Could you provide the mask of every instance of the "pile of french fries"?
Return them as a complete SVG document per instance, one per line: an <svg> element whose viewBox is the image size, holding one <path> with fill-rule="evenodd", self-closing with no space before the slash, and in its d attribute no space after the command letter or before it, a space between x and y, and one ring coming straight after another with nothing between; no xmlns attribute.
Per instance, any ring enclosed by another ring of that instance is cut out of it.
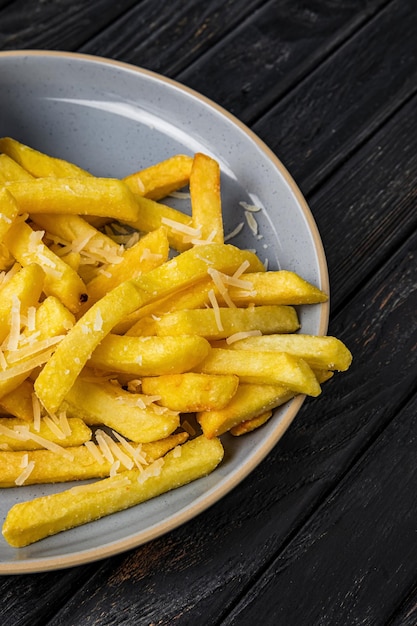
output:
<svg viewBox="0 0 417 626"><path fill-rule="evenodd" d="M258 428L270 418L274 409L299 394L319 396L322 382L350 366L351 353L337 338L301 335L296 305L319 304L328 298L321 290L289 270L268 271L255 253L224 242L219 162L204 154L177 155L121 179L96 177L72 163L44 154L9 137L0 140L0 486L4 488L45 483L85 481L61 492L17 504L10 509L3 524L3 536L15 548L134 505L210 473L221 462L224 452L220 436L227 432L237 437ZM188 213L169 207L169 197L176 194L191 206Z"/></svg>

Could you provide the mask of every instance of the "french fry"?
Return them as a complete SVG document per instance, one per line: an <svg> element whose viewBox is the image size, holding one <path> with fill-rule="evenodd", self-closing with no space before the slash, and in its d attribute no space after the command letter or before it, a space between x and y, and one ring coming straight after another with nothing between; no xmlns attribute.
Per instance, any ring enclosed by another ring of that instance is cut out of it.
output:
<svg viewBox="0 0 417 626"><path fill-rule="evenodd" d="M29 307L37 305L40 296L42 292L45 275L42 269L38 264L33 263L22 268L10 278L10 280L0 287L0 341L2 343L9 333L11 321L11 312L13 309L13 304L18 302L20 306L19 315L25 315Z"/></svg>
<svg viewBox="0 0 417 626"><path fill-rule="evenodd" d="M223 447L219 439L210 439L200 436L167 453L160 462L156 461L143 471L132 469L94 484L76 487L61 493L41 497L28 502L15 504L9 511L2 529L4 538L14 547L22 547L43 538L133 506L188 483L212 472L222 460L224 453Z"/></svg>
<svg viewBox="0 0 417 626"><path fill-rule="evenodd" d="M248 384L240 383L235 394L229 403L221 409L208 411L202 411L197 414L197 420L201 427L205 436L209 438L219 436L235 427L243 422L250 421L287 402L294 397L295 392L279 385L255 384Z"/></svg>
<svg viewBox="0 0 417 626"><path fill-rule="evenodd" d="M55 451L43 449L24 451L0 451L0 464L2 468L0 483L0 488L15 487L19 484L19 479L25 466L32 465L31 473L25 478L25 485L48 483L57 483L109 477L114 463L121 459L121 469L132 469L137 463L141 463L145 467L159 458L178 445L182 444L188 437L186 433L179 433L151 443L137 444L127 444L127 447L114 441L113 445L106 450L108 459L103 455L99 445L89 441L89 447L80 444L65 448L65 454L60 454ZM90 449L94 445L94 454Z"/></svg>
<svg viewBox="0 0 417 626"><path fill-rule="evenodd" d="M144 232L151 232L163 226L167 231L168 240L171 247L175 250L182 252L190 248L192 243L185 241L188 228L192 226L192 221L191 217L171 207L151 199L140 196L135 196L139 210L135 221L128 223L131 227Z"/></svg>
<svg viewBox="0 0 417 626"><path fill-rule="evenodd" d="M241 382L270 384L283 386L297 393L314 396L318 396L321 391L320 386L314 373L305 361L285 353L213 348L207 357L198 367L197 371L210 374L223 374L233 372L238 376Z"/></svg>
<svg viewBox="0 0 417 626"><path fill-rule="evenodd" d="M6 154L0 154L0 181L1 183L17 180L30 180L33 178L31 174L14 160Z"/></svg>
<svg viewBox="0 0 417 626"><path fill-rule="evenodd" d="M42 231L35 232L26 222L20 221L12 225L4 237L4 241L15 258L23 267L32 264L38 264L45 273L43 289L46 295L53 295L60 299L65 306L74 313L78 311L83 303L88 298L86 286L77 273L56 255L41 241Z"/></svg>
<svg viewBox="0 0 417 626"><path fill-rule="evenodd" d="M190 249L135 280L126 281L111 291L89 309L62 341L35 381L35 391L44 406L52 413L56 411L94 350L114 326L135 310L151 302L197 283L206 278L208 268L213 266L226 273L234 273L245 261L249 262L249 268L258 272L263 263L252 253L240 250L234 246L218 244L211 244Z"/></svg>
<svg viewBox="0 0 417 626"><path fill-rule="evenodd" d="M13 138L7 137L0 138L0 151L9 156L34 177L87 177L92 175L89 172L68 161L47 155L19 142Z"/></svg>
<svg viewBox="0 0 417 626"><path fill-rule="evenodd" d="M68 415L82 418L89 426L102 425L108 426L127 438L138 443L154 441L170 435L179 425L179 414L168 411L164 411L152 404L148 406L141 395L125 391L120 386L107 382L93 383L79 377L65 398L64 407Z"/></svg>
<svg viewBox="0 0 417 626"><path fill-rule="evenodd" d="M4 187L0 189L0 242L3 242L4 236L10 228L13 222L17 216L19 211L18 205L12 195Z"/></svg>
<svg viewBox="0 0 417 626"><path fill-rule="evenodd" d="M234 303L238 306L244 306L249 304L262 305L297 305L322 303L328 301L328 296L321 290L304 279L294 272L286 270L250 273L245 274L244 278L248 286L244 288L229 286L229 296ZM222 300L221 294L216 292L220 303Z"/></svg>
<svg viewBox="0 0 417 626"><path fill-rule="evenodd" d="M161 337L134 337L109 334L93 352L88 363L90 367L116 372L131 374L135 376L152 376L160 374L180 374L198 365L208 354L210 350L210 343L202 337L195 335L185 335Z"/></svg>
<svg viewBox="0 0 417 626"><path fill-rule="evenodd" d="M190 189L193 226L201 232L200 239L223 243L224 239L222 211L220 188L220 168L217 161L202 153L197 153L194 158L190 176Z"/></svg>
<svg viewBox="0 0 417 626"><path fill-rule="evenodd" d="M101 273L91 280L88 284L88 293L90 302L95 302L105 295L109 291L125 280L134 279L167 261L169 253L169 244L165 228L160 228L145 235L135 244L132 247L125 250L119 263L106 265Z"/></svg>
<svg viewBox="0 0 417 626"><path fill-rule="evenodd" d="M159 200L173 192L185 186L189 180L193 161L192 157L185 155L174 155L174 156L149 167L125 177L124 181L134 193L155 200Z"/></svg>
<svg viewBox="0 0 417 626"><path fill-rule="evenodd" d="M15 350L4 351L4 356L7 367L0 371L0 399L20 386L23 381L30 376L33 370L43 364L50 356L56 344L56 338L60 339L74 323L74 316L57 298L50 296L43 301L36 310L34 331L24 330L22 334L23 340L27 340L26 345L21 346L19 342Z"/></svg>
<svg viewBox="0 0 417 626"><path fill-rule="evenodd" d="M134 222L138 215L138 206L134 196L127 186L121 181L116 179L88 177L81 178L58 178L46 177L25 181L21 180L5 183L6 187L15 198L21 212L48 214L67 214L90 215Z"/></svg>
<svg viewBox="0 0 417 626"><path fill-rule="evenodd" d="M230 348L240 350L254 350L284 352L289 353L306 361L311 367L316 369L346 371L350 366L352 359L352 355L345 345L337 338L329 336L316 336L301 334L282 335L280 334L271 334L271 335L259 337L249 337L236 342Z"/></svg>
<svg viewBox="0 0 417 626"><path fill-rule="evenodd" d="M24 380L21 384L0 399L0 407L8 414L18 418L27 422L33 422L33 402L32 398L34 393L32 380Z"/></svg>
<svg viewBox="0 0 417 626"><path fill-rule="evenodd" d="M233 374L225 375L211 375L188 372L183 374L165 375L142 378L142 390L145 394L159 397L158 403L172 410L184 413L190 413L198 411L208 411L222 408L228 404L235 394L238 387L238 377Z"/></svg>
<svg viewBox="0 0 417 626"><path fill-rule="evenodd" d="M37 226L46 231L48 236L57 236L67 246L73 251L83 251L84 254L88 254L102 263L107 263L111 262L116 263L121 260L121 247L109 237L90 224L83 218L77 215L66 214L62 215L56 214L34 214L31 219Z"/></svg>
<svg viewBox="0 0 417 626"><path fill-rule="evenodd" d="M91 430L82 419L76 418L68 418L67 423L68 421L69 435L57 424L53 427L44 419L40 419L39 430L36 430L34 424L17 418L8 417L4 418L0 418L0 446L6 445L10 450L17 451L25 451L41 449L43 446L39 441L38 436L36 440L30 438L31 433L37 435L43 439L57 444L62 447L79 446L90 440L92 434ZM0 478L0 487L5 477L3 470L4 467L0 459L2 470Z"/></svg>
<svg viewBox="0 0 417 626"><path fill-rule="evenodd" d="M248 433L253 431L263 425L272 417L273 413L272 411L268 411L251 419L240 423L230 429L230 433L235 436L240 436Z"/></svg>
<svg viewBox="0 0 417 626"><path fill-rule="evenodd" d="M200 335L211 341L227 338L237 333L244 333L256 330L262 333L293 333L300 327L295 308L288 306L261 306L259 307L237 308L222 307L218 309L204 309L184 310L166 314L157 319L147 317L135 325L135 332L145 335L171 336L180 335Z"/></svg>

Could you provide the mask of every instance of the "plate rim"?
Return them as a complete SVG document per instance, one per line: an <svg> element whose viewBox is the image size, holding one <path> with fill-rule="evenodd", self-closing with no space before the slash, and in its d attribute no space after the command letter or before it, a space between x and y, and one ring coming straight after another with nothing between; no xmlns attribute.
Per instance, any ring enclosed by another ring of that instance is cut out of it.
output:
<svg viewBox="0 0 417 626"><path fill-rule="evenodd" d="M143 531L98 547L75 552L70 554L17 560L6 562L0 560L0 575L35 573L64 569L98 561L136 548L162 536L189 521L219 501L248 476L266 457L289 427L303 404L305 397L300 395L293 399L266 442L263 442L242 468L223 480L220 486L216 486L176 513ZM221 115L244 133L273 164L285 180L301 209L313 241L317 257L320 281L320 288L330 296L329 276L324 247L316 222L309 206L300 189L286 167L268 145L250 128L232 113L208 97L174 79L130 63L97 55L69 51L28 49L0 51L0 60L9 57L46 57L68 59L107 65L132 72L170 86L201 102ZM328 329L330 306L330 298L320 306L318 335L325 335Z"/></svg>

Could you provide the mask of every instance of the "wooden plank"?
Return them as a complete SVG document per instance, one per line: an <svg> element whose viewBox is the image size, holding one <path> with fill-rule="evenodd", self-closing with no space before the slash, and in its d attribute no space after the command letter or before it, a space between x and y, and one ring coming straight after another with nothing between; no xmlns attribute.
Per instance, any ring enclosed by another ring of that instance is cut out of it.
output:
<svg viewBox="0 0 417 626"><path fill-rule="evenodd" d="M0 49L4 50L27 49L33 48L42 49L75 50L85 42L126 12L131 7L138 4L137 0L126 0L122 2L114 2L110 0L96 0L92 2L75 2L71 0L60 0L58 9L57 2L40 2L36 0L17 0L6 4L0 14Z"/></svg>
<svg viewBox="0 0 417 626"><path fill-rule="evenodd" d="M417 224L417 214L415 210L416 193L413 181L417 180L417 135L415 131L415 112L417 108L417 97L414 97L360 150L330 178L317 193L307 198L319 228L326 253L330 277L332 311L339 307L354 294L360 284L367 280L383 261L413 232Z"/></svg>
<svg viewBox="0 0 417 626"><path fill-rule="evenodd" d="M293 425L266 460L235 490L201 516L173 532L127 555L116 569L113 564L103 569L65 606L51 626L63 625L70 614L76 622L82 618L93 623L106 610L108 624L116 624L122 605L124 618L128 624L144 623L218 623L233 607L237 599L248 595L259 576L303 526L309 517L373 441L394 418L415 389L416 353L415 313L416 309L416 233L331 322L331 332L344 340L354 353L354 365L348 372L335 377L316 401L306 403ZM415 563L403 565L409 577ZM273 593L278 597L281 587L275 587Z"/></svg>
<svg viewBox="0 0 417 626"><path fill-rule="evenodd" d="M355 151L359 145L372 135L386 120L417 91L417 65L414 60L417 53L417 40L415 33L417 26L417 15L413 0L396 0L379 13L377 17L341 48L294 90L254 125L254 129L280 157L296 180L300 181L303 192L308 193Z"/></svg>
<svg viewBox="0 0 417 626"><path fill-rule="evenodd" d="M229 616L220 623L225 626L258 623L281 623L290 626L304 623L325 626L344 626L348 624L387 624L390 617L416 579L415 563L417 558L416 530L417 506L415 491L417 468L415 461L417 453L417 394L394 420L326 502L289 544ZM407 611L408 624L415 623L415 608ZM414 613L414 621L408 621Z"/></svg>
<svg viewBox="0 0 417 626"><path fill-rule="evenodd" d="M234 30L237 25L264 4L266 0L248 0L244 3L233 0L212 0L206 4L198 0L188 0L184 2L166 2L166 0L146 0L82 47L79 51L122 60L173 77L182 69L201 56L206 50L215 48L216 43L227 33Z"/></svg>
<svg viewBox="0 0 417 626"><path fill-rule="evenodd" d="M253 14L218 45L214 47L196 63L179 74L178 79L217 102L246 122L251 124L327 57L386 4L386 0L354 1L339 3L336 11L332 0L310 3L297 0L272 0L261 9Z"/></svg>

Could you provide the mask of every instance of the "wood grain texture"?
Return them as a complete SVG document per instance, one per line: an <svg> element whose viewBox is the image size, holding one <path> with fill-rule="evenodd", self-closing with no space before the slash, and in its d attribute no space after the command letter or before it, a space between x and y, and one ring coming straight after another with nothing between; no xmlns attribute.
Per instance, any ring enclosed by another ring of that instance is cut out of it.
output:
<svg viewBox="0 0 417 626"><path fill-rule="evenodd" d="M372 135L384 122L417 91L417 41L415 35L417 24L417 14L412 0L397 0L390 4L334 54L316 71L253 126L255 130L279 156L294 177L300 181L303 192L308 193L355 151L358 145ZM375 41L384 41L383 50L375 45Z"/></svg>

